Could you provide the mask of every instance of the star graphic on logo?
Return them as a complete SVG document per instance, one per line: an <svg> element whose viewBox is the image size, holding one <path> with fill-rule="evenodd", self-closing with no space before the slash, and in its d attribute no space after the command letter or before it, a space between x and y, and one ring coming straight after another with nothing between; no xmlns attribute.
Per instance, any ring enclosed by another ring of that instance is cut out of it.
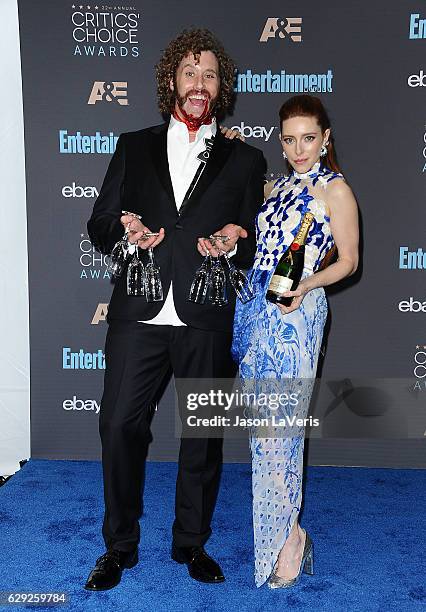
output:
<svg viewBox="0 0 426 612"><path fill-rule="evenodd" d="M74 4L72 5L72 9L75 9L76 8Z"/></svg>

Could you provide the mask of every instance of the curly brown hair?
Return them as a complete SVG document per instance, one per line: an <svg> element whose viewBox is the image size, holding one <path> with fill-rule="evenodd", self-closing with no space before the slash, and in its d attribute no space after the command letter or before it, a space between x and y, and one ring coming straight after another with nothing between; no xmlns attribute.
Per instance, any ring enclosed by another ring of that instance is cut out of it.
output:
<svg viewBox="0 0 426 612"><path fill-rule="evenodd" d="M156 67L158 105L161 113L166 114L172 114L175 106L176 96L176 82L174 91L170 91L170 80L175 81L177 68L183 58L192 52L197 62L202 51L210 51L216 56L219 66L220 89L214 108L214 115L222 116L230 112L235 99L234 84L235 64L217 38L207 29L185 30L175 39L169 43Z"/></svg>

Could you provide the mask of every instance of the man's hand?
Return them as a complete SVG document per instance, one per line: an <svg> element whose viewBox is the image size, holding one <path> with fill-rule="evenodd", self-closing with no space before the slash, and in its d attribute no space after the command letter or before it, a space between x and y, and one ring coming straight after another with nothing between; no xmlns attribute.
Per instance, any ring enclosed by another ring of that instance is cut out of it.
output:
<svg viewBox="0 0 426 612"><path fill-rule="evenodd" d="M228 139L233 140L234 138L238 138L239 139L243 142L245 142L245 138L241 133L239 130L234 130L225 126L220 126L220 129L223 135Z"/></svg>
<svg viewBox="0 0 426 612"><path fill-rule="evenodd" d="M142 223L139 219L132 215L124 215L119 219L123 225L128 231L128 239L131 244L138 244L139 247L143 249L154 248L165 238L165 232L164 228L160 228L158 236L145 237L145 233L151 233L151 230Z"/></svg>
<svg viewBox="0 0 426 612"><path fill-rule="evenodd" d="M228 252L233 250L239 238L247 238L248 235L246 230L240 226L235 224L228 224L212 234L215 235L228 236L230 239L224 242L221 240L216 240L214 246L209 239L199 238L198 241L197 248L200 254L205 256L209 252L212 256L217 257L220 253L222 251Z"/></svg>

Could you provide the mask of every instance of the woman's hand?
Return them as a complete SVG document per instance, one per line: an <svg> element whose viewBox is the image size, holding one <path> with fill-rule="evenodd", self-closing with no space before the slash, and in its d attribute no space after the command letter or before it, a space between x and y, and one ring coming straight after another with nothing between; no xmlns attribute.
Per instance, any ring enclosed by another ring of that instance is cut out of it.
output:
<svg viewBox="0 0 426 612"><path fill-rule="evenodd" d="M305 296L310 290L305 281L301 281L295 291L288 291L282 294L285 297L293 297L293 300L290 306L285 306L281 304L276 304L280 310L282 314L287 314L299 308Z"/></svg>

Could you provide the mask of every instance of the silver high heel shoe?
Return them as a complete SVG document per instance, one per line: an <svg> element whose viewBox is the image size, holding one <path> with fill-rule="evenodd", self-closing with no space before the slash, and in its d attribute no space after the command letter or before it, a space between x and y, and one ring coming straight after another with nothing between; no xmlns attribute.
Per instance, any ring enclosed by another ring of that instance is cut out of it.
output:
<svg viewBox="0 0 426 612"><path fill-rule="evenodd" d="M275 574L275 570L277 566L276 565L268 581L268 587L273 589L280 588L288 588L297 584L303 571L310 575L314 575L313 564L313 543L308 533L304 530L306 535L304 547L298 574L295 578L287 580Z"/></svg>

